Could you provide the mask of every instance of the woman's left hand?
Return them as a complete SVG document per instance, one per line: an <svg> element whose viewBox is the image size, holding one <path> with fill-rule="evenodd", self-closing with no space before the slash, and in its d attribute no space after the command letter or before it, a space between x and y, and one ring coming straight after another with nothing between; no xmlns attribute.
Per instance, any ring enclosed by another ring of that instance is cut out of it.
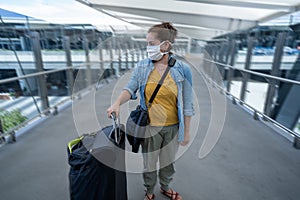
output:
<svg viewBox="0 0 300 200"><path fill-rule="evenodd" d="M184 137L184 141L180 142L180 145L183 146L187 145L189 143L190 139L190 135L188 131L185 131Z"/></svg>

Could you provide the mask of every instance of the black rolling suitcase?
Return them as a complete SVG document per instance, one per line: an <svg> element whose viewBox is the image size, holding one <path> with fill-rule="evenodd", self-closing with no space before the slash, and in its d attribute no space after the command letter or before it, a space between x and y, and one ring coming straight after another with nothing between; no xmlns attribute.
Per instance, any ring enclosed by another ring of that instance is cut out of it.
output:
<svg viewBox="0 0 300 200"><path fill-rule="evenodd" d="M69 177L70 200L127 200L127 185L125 165L125 137L124 126L119 124L114 116L112 116L113 120L113 125L104 128L96 133L86 134L76 139L69 142L68 147L68 162L70 166Z"/></svg>

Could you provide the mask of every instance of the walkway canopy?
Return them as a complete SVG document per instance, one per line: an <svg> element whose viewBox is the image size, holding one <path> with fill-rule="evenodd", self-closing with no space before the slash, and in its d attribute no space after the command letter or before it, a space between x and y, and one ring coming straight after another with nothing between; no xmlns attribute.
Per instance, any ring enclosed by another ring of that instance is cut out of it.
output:
<svg viewBox="0 0 300 200"><path fill-rule="evenodd" d="M153 24L163 21L171 21L180 31L188 36L204 40L208 40L220 35L239 30L244 30L256 26L260 23L266 22L275 18L295 12L300 10L300 0L235 0L153 0L149 1L133 0L76 0L95 9L123 20L132 24L147 28Z"/></svg>

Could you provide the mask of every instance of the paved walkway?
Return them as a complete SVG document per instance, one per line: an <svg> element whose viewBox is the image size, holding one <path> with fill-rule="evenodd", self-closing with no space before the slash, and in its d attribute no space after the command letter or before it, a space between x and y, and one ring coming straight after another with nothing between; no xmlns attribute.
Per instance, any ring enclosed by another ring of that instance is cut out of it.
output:
<svg viewBox="0 0 300 200"><path fill-rule="evenodd" d="M293 148L291 143L260 121L255 121L251 116L238 106L233 104L229 101L225 102L220 101L225 98L217 89L206 85L202 77L194 69L194 86L197 96L199 108L199 129L192 129L194 139L187 151L177 160L176 165L177 170L172 187L181 193L185 200L260 200L264 199L275 200L298 200L300 196L300 151ZM67 108L56 116L51 117L25 134L19 137L16 143L6 145L0 149L0 200L68 200L68 170L66 146L69 140L77 137L77 131L84 131L96 128L83 121L90 122L95 115L103 126L110 124L110 120L106 117L105 112L111 101L112 91L118 92L123 83L121 79L113 81L99 89L95 95L91 93L80 100L75 100L75 105L79 105L76 112L80 114L80 119L74 119L71 106ZM199 159L199 151L208 130L217 130L222 120L210 121L218 114L222 114L226 108L226 116L220 137L216 145L206 157ZM136 200L143 199L144 191L141 174L130 173L128 175L128 191L130 200ZM166 199L158 193L160 187L156 187L157 200ZM90 106L95 99L95 106L94 110ZM125 118L120 118L123 123ZM132 102L128 106L133 107ZM78 126L76 130L75 121Z"/></svg>

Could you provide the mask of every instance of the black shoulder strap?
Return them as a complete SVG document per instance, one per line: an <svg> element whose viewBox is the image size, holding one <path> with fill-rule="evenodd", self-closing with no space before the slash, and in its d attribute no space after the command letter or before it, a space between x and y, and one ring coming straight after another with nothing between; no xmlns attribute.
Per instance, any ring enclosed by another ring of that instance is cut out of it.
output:
<svg viewBox="0 0 300 200"><path fill-rule="evenodd" d="M168 73L170 69L170 68L174 66L176 62L176 59L172 57L171 56L168 62L168 66L165 71L156 87L149 101L147 106L150 107L156 96L159 90L162 85L164 80Z"/></svg>

